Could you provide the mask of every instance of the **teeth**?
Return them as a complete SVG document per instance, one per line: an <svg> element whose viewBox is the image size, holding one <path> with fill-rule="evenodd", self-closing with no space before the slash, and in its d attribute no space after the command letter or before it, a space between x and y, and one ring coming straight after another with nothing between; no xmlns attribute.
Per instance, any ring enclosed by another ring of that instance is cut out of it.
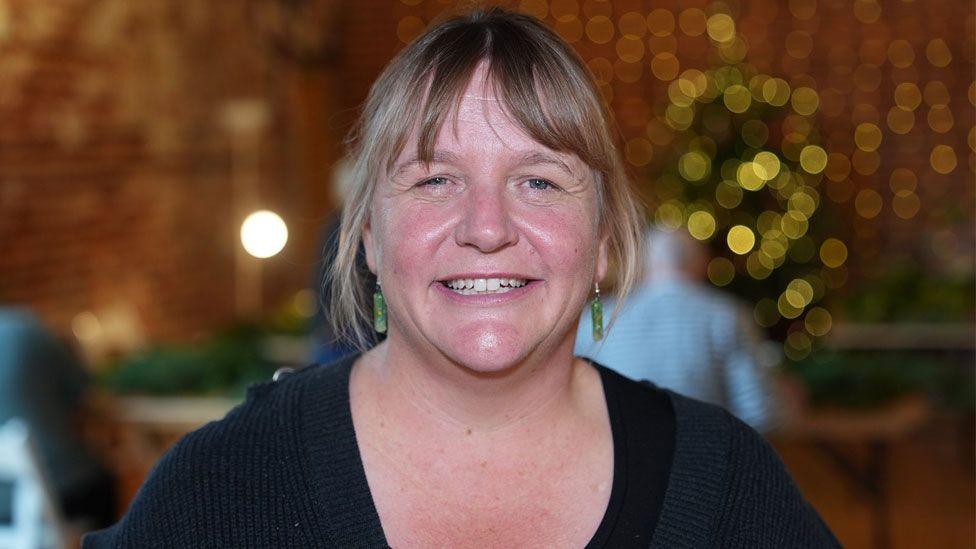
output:
<svg viewBox="0 0 976 549"><path fill-rule="evenodd" d="M495 293L505 293L513 289L521 287L527 284L527 281L523 279L495 278L482 278L478 279L457 279L444 282L446 286L463 295L469 295Z"/></svg>

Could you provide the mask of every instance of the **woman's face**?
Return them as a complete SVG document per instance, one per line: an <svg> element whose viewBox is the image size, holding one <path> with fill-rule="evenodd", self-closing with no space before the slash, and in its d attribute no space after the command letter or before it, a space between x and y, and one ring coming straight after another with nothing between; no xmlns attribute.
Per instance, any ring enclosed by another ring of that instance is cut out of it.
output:
<svg viewBox="0 0 976 549"><path fill-rule="evenodd" d="M571 348L578 316L594 285L605 276L607 265L606 247L599 237L596 182L591 170L575 155L554 152L527 136L508 116L479 69L466 90L456 115L449 115L436 140L434 160L429 166L416 160L416 135L396 160L392 174L378 184L364 241L369 265L379 277L388 306L391 340L396 338L417 354L440 353L475 372L503 371L536 353L546 357L561 345Z"/></svg>

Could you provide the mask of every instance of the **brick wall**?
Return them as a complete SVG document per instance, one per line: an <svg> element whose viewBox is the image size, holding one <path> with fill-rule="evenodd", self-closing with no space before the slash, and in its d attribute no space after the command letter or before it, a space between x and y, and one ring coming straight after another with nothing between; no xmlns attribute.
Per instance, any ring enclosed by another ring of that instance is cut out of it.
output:
<svg viewBox="0 0 976 549"><path fill-rule="evenodd" d="M265 304L274 305L307 283L314 259L318 226L331 206L326 186L335 140L321 113L339 110L320 76L333 70L328 64L308 67L273 50L249 20L244 1L178 2L167 0L69 0L51 3L28 0L0 1L0 302L30 306L60 331L67 331L73 317L83 311L118 312L144 326L145 337L160 340L193 338L229 322L235 315L233 277L238 225L232 203L234 165L244 166L244 177L257 182L252 204L277 210L289 223L292 238L281 256L265 262ZM265 109L266 123L235 152L223 119L227 106L243 100L250 111ZM321 125L311 130L300 122L317 114ZM316 132L317 152L304 146Z"/></svg>

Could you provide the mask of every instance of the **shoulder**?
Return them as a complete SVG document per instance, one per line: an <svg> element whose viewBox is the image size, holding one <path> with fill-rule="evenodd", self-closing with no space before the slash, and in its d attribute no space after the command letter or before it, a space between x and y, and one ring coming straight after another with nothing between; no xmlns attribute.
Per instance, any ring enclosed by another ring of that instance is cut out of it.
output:
<svg viewBox="0 0 976 549"><path fill-rule="evenodd" d="M740 420L727 414L730 422L729 479L728 492L724 508L724 519L718 537L744 545L830 547L838 547L839 543L811 504L806 500L788 472L778 454L760 434Z"/></svg>
<svg viewBox="0 0 976 549"><path fill-rule="evenodd" d="M700 545L742 547L840 547L838 542L815 510L803 496L773 448L759 433L720 407L670 393L676 414L677 430L675 456L665 505L667 520L662 516L662 540L668 546ZM690 531L695 532L693 541L686 538Z"/></svg>
<svg viewBox="0 0 976 549"><path fill-rule="evenodd" d="M171 546L202 539L219 540L232 544L243 531L229 531L225 525L240 521L242 517L262 520L277 513L279 518L290 513L288 506L296 503L288 501L283 509L276 501L300 500L300 484L291 474L302 460L299 438L303 419L303 396L309 384L339 384L344 373L341 362L327 366L311 366L286 375L279 379L249 387L245 401L222 418L188 434L167 452L151 471L122 520L113 527L87 535L84 539L83 547Z"/></svg>

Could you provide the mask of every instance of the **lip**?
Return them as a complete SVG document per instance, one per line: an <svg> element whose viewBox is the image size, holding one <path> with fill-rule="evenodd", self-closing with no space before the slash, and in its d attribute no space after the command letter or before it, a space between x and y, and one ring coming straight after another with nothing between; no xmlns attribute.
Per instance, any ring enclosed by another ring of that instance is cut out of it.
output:
<svg viewBox="0 0 976 549"><path fill-rule="evenodd" d="M440 283L460 279L499 278L520 279L530 281L530 282L538 280L532 277L522 274L510 272L499 272L495 273L462 273L447 275L436 280Z"/></svg>
<svg viewBox="0 0 976 549"><path fill-rule="evenodd" d="M521 275L509 274L498 274L486 275L481 274L477 275L459 275L444 280L453 280L457 278L519 278L528 280L526 285L501 293L464 295L459 294L442 284L440 280L435 281L432 285L436 291L455 303L466 305L480 306L503 305L520 299L542 284L542 280L527 278Z"/></svg>

